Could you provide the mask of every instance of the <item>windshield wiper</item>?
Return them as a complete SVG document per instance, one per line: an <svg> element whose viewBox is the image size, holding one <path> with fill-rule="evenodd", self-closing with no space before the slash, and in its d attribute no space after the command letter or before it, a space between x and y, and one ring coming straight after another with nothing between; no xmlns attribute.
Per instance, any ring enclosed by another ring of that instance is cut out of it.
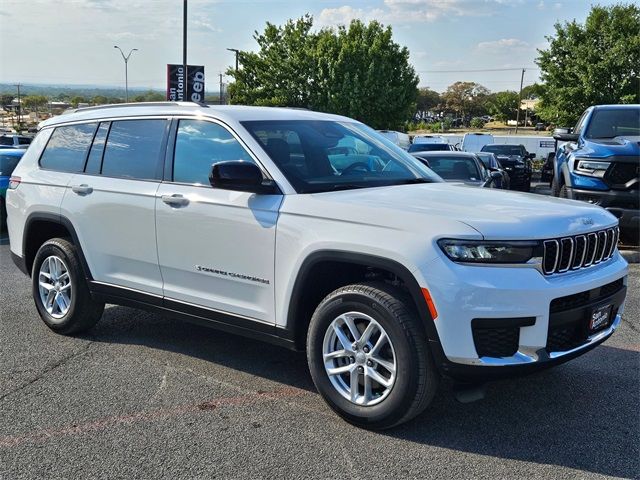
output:
<svg viewBox="0 0 640 480"><path fill-rule="evenodd" d="M308 189L303 193L320 193L332 191L348 190L355 189L366 188L372 185L368 185L350 184L346 183L344 184L340 184L328 185L320 187L316 189L310 188L312 189Z"/></svg>

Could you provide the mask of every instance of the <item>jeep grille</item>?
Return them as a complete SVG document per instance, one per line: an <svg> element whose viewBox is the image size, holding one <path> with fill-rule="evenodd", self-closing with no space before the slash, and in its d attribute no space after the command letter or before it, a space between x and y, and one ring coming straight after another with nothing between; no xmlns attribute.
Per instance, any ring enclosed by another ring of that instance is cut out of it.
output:
<svg viewBox="0 0 640 480"><path fill-rule="evenodd" d="M565 272L571 270L576 270L594 265L611 258L615 251L619 236L619 229L615 227L586 234L543 241L543 260L542 265L544 274L548 275Z"/></svg>

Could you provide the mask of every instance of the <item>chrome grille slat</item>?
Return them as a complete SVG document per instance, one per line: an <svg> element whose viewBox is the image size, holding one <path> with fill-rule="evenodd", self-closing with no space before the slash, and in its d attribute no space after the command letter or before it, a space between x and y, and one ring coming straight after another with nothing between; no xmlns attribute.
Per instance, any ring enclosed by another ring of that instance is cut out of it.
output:
<svg viewBox="0 0 640 480"><path fill-rule="evenodd" d="M557 239L543 240L542 272L546 275L566 272L570 270L576 270L598 264L611 258L615 252L619 235L619 229L615 227L594 232Z"/></svg>
<svg viewBox="0 0 640 480"><path fill-rule="evenodd" d="M574 238L575 244L575 248L576 254L574 259L572 263L572 269L577 269L582 268L584 262L587 249L587 239L585 235L579 235Z"/></svg>

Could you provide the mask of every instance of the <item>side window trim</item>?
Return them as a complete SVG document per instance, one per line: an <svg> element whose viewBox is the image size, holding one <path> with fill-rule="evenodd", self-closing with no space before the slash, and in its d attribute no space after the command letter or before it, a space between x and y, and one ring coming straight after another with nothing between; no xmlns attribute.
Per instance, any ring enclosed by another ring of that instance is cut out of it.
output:
<svg viewBox="0 0 640 480"><path fill-rule="evenodd" d="M98 122L97 127L94 132L91 142L90 146L85 156L85 158L82 170L80 173L86 173L89 158L92 151L95 145L95 141L97 136L100 129L100 125L107 122ZM104 148L102 153L103 155L104 153ZM107 134L108 136L108 132L107 130ZM102 163L102 159L101 157L101 161ZM110 129L110 124L109 127Z"/></svg>
<svg viewBox="0 0 640 480"><path fill-rule="evenodd" d="M265 178L269 180L274 180L270 173L254 153L237 133L234 129L222 121L218 119L210 117L199 117L183 115L172 117L172 124L167 147L167 157L168 165L165 163L165 173L163 179L163 183L173 183L183 185L190 185L195 187L208 188L212 188L209 186L190 183L175 182L173 179L173 171L175 159L175 151L177 139L177 133L180 120L203 121L215 124L227 131L239 144L244 149L261 171Z"/></svg>

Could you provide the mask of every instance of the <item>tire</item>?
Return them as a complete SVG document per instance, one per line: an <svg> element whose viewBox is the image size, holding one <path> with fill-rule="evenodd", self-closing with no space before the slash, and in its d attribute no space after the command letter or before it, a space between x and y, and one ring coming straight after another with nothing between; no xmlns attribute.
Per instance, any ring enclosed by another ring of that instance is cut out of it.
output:
<svg viewBox="0 0 640 480"><path fill-rule="evenodd" d="M43 321L50 329L59 334L68 335L76 334L87 330L94 326L102 315L105 303L93 302L75 246L66 239L55 238L49 240L42 245L35 256L32 271L32 292L36 307ZM52 298L50 310L45 304L49 298Z"/></svg>
<svg viewBox="0 0 640 480"><path fill-rule="evenodd" d="M569 195L568 190L566 185L562 185L559 191L559 198L563 198L568 199L569 197Z"/></svg>
<svg viewBox="0 0 640 480"><path fill-rule="evenodd" d="M307 355L310 372L317 389L331 408L348 422L360 427L377 430L393 427L409 420L423 411L433 399L439 382L439 376L430 353L423 326L411 307L410 301L401 292L383 283L376 282L345 286L331 293L319 304L312 317L307 338ZM370 341L352 350L354 337L345 319L350 317L358 335L364 336L367 325L373 324ZM339 375L329 375L324 359L324 354L330 351L332 345L339 349L340 357L327 361L329 368L338 368L349 371ZM375 358L395 366L395 376L374 360ZM339 328L349 337L340 342L333 326L342 324ZM390 384L386 386L372 379L374 371ZM386 332L389 342L382 341L382 347L377 350L382 331ZM368 378L371 395L367 396L364 384ZM352 382L354 368L357 373L358 384ZM351 385L357 385L354 403L354 390Z"/></svg>

